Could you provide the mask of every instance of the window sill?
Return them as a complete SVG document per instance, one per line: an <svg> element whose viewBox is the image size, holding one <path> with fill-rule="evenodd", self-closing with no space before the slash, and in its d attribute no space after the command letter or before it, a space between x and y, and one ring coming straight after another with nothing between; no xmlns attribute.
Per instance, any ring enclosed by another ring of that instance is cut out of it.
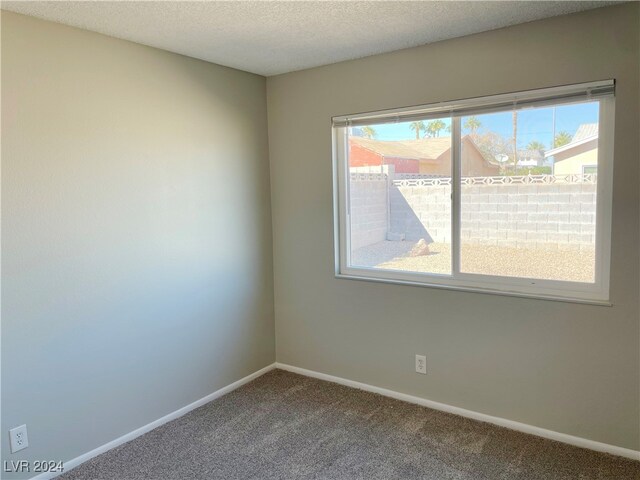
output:
<svg viewBox="0 0 640 480"><path fill-rule="evenodd" d="M448 285L424 282L382 278L377 278L351 274L336 273L334 278L381 283L422 287L433 288L445 290L494 295L560 302L581 304L605 307L612 307L613 304L607 301L570 297L541 294L526 293L473 287Z"/></svg>

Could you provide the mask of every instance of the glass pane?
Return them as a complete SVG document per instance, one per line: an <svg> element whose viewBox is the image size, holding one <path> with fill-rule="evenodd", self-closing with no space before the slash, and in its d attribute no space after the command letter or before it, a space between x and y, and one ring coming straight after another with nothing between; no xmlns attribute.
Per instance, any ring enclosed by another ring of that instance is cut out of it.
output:
<svg viewBox="0 0 640 480"><path fill-rule="evenodd" d="M350 266L437 274L451 274L451 145L450 118L435 120L348 128L350 227Z"/></svg>
<svg viewBox="0 0 640 480"><path fill-rule="evenodd" d="M496 113L462 118L461 155L461 271L467 273L593 283L595 274L595 236L599 114L599 102L583 103Z"/></svg>

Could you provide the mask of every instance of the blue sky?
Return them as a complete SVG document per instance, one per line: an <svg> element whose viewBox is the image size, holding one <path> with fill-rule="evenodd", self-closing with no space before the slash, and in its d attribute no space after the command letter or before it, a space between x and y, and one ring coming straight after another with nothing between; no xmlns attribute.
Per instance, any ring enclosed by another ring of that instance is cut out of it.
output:
<svg viewBox="0 0 640 480"><path fill-rule="evenodd" d="M534 140L542 142L546 147L550 148L553 135L553 120L554 108L546 107L520 110L518 114L518 148L525 148L528 143ZM555 107L555 132L565 131L572 135L576 132L579 125L585 123L598 123L599 102L586 102ZM507 138L511 138L512 130L512 112L502 112L501 113L478 115L477 117L482 124L479 131L493 131ZM393 124L374 125L377 134L375 139L384 140L396 140L415 139L415 132L409 128L410 122ZM443 136L450 136L444 129L439 135ZM444 122L449 126L450 120L445 117ZM464 126L466 117L463 117L462 122Z"/></svg>

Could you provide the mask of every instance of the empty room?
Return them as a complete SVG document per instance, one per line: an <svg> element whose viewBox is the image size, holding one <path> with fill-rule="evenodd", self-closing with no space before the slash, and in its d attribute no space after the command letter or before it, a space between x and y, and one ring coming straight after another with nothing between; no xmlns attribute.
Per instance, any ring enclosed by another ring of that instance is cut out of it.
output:
<svg viewBox="0 0 640 480"><path fill-rule="evenodd" d="M640 480L640 2L604 1L103 1L1 1L1 24L1 479L78 480Z"/></svg>

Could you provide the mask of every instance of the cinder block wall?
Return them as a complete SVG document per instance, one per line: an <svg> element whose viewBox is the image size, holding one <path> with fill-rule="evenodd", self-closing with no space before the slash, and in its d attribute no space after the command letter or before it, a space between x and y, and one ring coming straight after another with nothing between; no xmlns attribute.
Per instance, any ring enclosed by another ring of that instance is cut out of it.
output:
<svg viewBox="0 0 640 480"><path fill-rule="evenodd" d="M594 249L596 184L582 184L522 185L463 185L461 194L462 206L462 242L469 243L496 245L512 247L544 247L556 249ZM450 242L451 236L450 219L450 198L451 190L449 186L390 186L390 226L393 233L404 233L407 240L417 240L421 238L436 242Z"/></svg>
<svg viewBox="0 0 640 480"><path fill-rule="evenodd" d="M579 184L472 186L462 186L462 241L467 243L488 244L512 247L536 247L589 250L595 247L596 184Z"/></svg>
<svg viewBox="0 0 640 480"><path fill-rule="evenodd" d="M377 243L386 239L388 227L388 190L386 177L385 179L375 180L351 181L350 186L351 212L351 244L353 249Z"/></svg>
<svg viewBox="0 0 640 480"><path fill-rule="evenodd" d="M451 242L451 186L431 186L403 187L391 186L389 194L390 198L390 230L395 234L405 234L405 240L415 241L424 238L430 242Z"/></svg>

